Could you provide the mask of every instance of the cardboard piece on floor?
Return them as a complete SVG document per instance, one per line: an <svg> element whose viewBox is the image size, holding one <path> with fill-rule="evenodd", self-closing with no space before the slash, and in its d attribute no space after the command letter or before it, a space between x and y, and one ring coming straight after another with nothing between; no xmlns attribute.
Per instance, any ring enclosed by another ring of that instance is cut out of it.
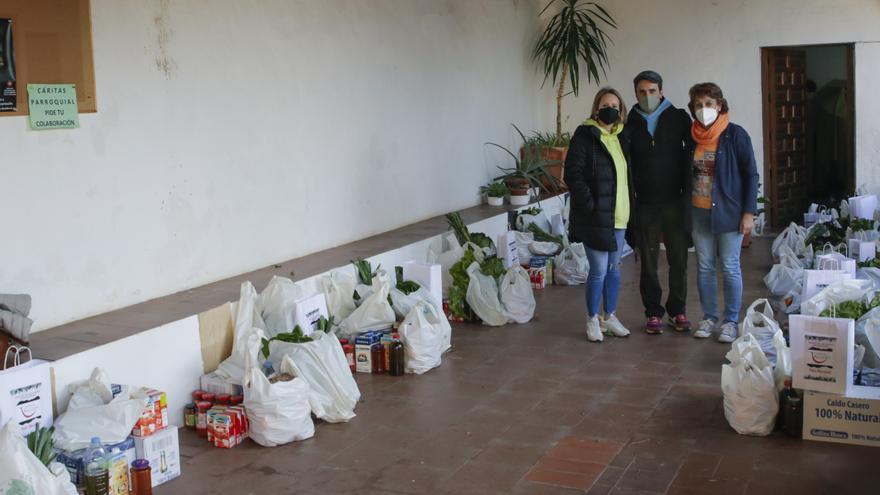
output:
<svg viewBox="0 0 880 495"><path fill-rule="evenodd" d="M203 365L203 371L207 373L216 370L220 363L231 355L234 336L234 324L232 308L232 303L227 302L222 305L199 314L199 332Z"/></svg>
<svg viewBox="0 0 880 495"><path fill-rule="evenodd" d="M836 395L807 391L805 395L803 405L803 422L802 437L807 440L863 445L880 447L880 400L849 398Z"/></svg>

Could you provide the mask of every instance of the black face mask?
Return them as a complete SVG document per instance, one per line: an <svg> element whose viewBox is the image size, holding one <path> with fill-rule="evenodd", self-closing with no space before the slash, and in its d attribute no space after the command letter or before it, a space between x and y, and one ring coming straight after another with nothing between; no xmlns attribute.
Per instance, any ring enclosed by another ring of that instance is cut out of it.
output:
<svg viewBox="0 0 880 495"><path fill-rule="evenodd" d="M606 107L599 110L597 114L598 120L607 125L610 125L618 121L619 116L619 110L615 108L611 107Z"/></svg>

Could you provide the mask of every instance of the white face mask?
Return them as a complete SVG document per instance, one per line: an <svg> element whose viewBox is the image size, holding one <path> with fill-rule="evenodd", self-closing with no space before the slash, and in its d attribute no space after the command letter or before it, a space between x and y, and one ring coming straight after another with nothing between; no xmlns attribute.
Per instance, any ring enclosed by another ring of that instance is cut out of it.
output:
<svg viewBox="0 0 880 495"><path fill-rule="evenodd" d="M703 126L708 127L716 120L718 116L718 112L716 109L709 107L705 107L696 111L696 115L697 119Z"/></svg>

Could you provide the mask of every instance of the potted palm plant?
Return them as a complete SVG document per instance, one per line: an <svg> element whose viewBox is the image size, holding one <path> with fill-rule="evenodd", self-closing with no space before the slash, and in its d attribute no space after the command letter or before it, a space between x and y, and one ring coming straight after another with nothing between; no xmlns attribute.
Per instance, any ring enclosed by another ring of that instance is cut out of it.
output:
<svg viewBox="0 0 880 495"><path fill-rule="evenodd" d="M562 131L561 104L563 97L569 94L578 95L581 70L583 65L588 83L600 83L600 74L605 77L608 66L607 44L610 39L605 32L605 28L616 29L616 23L610 14L597 3L580 0L550 0L540 13L542 15L555 4L563 4L558 12L550 18L547 25L538 40L532 53L532 59L540 63L544 76L543 86L549 78L557 88L556 95L556 133L548 136L538 133L543 138L546 159L558 160L564 164L570 139ZM566 93L566 78L570 79L571 93ZM558 178L562 179L562 165L558 169Z"/></svg>
<svg viewBox="0 0 880 495"><path fill-rule="evenodd" d="M538 149L526 147L527 139L517 126L512 125L523 141L523 149L519 155L496 143L488 142L484 144L499 148L509 155L514 161L514 167L496 167L504 174L494 178L495 182L501 179L510 190L510 205L523 205L528 204L531 198L531 190L535 189L551 193L558 193L561 188L561 182L547 171L547 166L557 164L559 160L549 160L542 158Z"/></svg>
<svg viewBox="0 0 880 495"><path fill-rule="evenodd" d="M490 206L502 206L504 202L504 198L510 191L505 183L500 181L494 181L486 185L481 187L479 191L487 196L487 201Z"/></svg>

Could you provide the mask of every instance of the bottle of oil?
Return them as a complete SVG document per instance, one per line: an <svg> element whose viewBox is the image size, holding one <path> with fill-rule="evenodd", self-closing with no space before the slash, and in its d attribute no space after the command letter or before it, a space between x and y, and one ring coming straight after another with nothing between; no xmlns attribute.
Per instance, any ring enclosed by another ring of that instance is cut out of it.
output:
<svg viewBox="0 0 880 495"><path fill-rule="evenodd" d="M402 376L405 372L405 353L404 346L400 340L393 340L390 346L390 366L389 373L393 376Z"/></svg>
<svg viewBox="0 0 880 495"><path fill-rule="evenodd" d="M107 465L106 452L102 445L99 437L93 437L90 445L86 452L83 460L85 468L85 473L86 495L108 495L109 491L109 481Z"/></svg>

